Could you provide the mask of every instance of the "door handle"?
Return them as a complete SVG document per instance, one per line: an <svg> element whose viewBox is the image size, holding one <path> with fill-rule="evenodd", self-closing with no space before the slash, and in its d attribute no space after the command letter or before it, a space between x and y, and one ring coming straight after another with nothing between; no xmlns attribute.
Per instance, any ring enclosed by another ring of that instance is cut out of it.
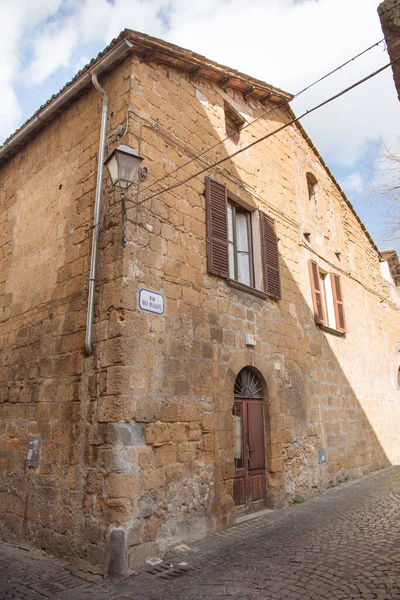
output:
<svg viewBox="0 0 400 600"><path fill-rule="evenodd" d="M250 455L252 451L253 453L253 448L252 448L248 445L247 444L247 448L248 454L247 459L250 460Z"/></svg>

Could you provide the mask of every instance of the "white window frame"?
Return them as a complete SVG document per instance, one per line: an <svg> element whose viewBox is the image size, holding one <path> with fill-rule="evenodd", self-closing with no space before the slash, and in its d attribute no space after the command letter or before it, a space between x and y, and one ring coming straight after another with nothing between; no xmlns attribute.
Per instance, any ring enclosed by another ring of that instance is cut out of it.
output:
<svg viewBox="0 0 400 600"><path fill-rule="evenodd" d="M250 242L252 270L252 285L246 287L248 287L263 292L264 285L263 276L263 271L262 254L261 250L262 244L260 226L260 215L259 210L252 206L232 192L228 189L228 203L232 204L249 213L250 219L250 229L249 233L250 237ZM238 283L242 283L235 279L230 272L230 279Z"/></svg>

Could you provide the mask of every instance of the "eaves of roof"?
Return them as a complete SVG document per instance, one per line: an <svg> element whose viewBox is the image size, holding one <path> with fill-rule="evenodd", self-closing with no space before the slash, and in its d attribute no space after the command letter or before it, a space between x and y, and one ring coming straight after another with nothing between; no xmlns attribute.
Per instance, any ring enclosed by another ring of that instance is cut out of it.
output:
<svg viewBox="0 0 400 600"><path fill-rule="evenodd" d="M262 102L266 101L278 103L291 101L294 97L287 92L213 61L191 51L136 31L125 29L102 51L74 76L59 92L55 94L43 105L18 129L8 138L0 148L0 166L13 156L73 102L91 85L91 76L109 72L130 53L138 55L142 61L163 64L186 72L190 78L203 78L211 80L219 85L224 89L228 87L241 92L245 99L252 97ZM323 159L300 123L296 122L298 127L337 187L345 202L353 213L370 242L380 257L379 250L353 207Z"/></svg>
<svg viewBox="0 0 400 600"><path fill-rule="evenodd" d="M299 128L301 134L305 139L313 151L333 182L336 186L341 196L346 204L354 215L364 233L372 246L377 253L380 260L382 259L380 251L356 211L352 204L342 189L340 185L315 146L302 125L298 120L295 125ZM295 118L295 114L289 106L290 117Z"/></svg>

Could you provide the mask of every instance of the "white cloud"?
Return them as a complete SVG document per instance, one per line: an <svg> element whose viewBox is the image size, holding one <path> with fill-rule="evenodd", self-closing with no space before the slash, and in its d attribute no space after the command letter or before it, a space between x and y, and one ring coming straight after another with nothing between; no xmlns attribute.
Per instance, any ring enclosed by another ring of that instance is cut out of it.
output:
<svg viewBox="0 0 400 600"><path fill-rule="evenodd" d="M212 16L209 7L202 11L202 4L196 5L198 14L193 14L191 6L185 2L175 3L168 38L176 43L204 53L208 56L294 93L383 37L376 9L380 0L327 0L294 4L289 0L247 0L233 0L229 2L217 2ZM365 149L367 140L376 139L379 134L384 137L392 129L398 107L390 70L343 97L304 119L304 125L319 149L326 158L345 165L352 165ZM305 94L292 104L298 115L389 61L381 45Z"/></svg>
<svg viewBox="0 0 400 600"><path fill-rule="evenodd" d="M0 86L1 90L0 99L0 135L7 133L10 129L15 126L21 115L13 85L13 75L18 66L17 48L18 36L18 32L20 28L20 18L12 9L11 3L2 6L3 24L6 20L9 25L7 28L3 27L0 36L0 60L2 67L0 70ZM13 51L8 53L10 47Z"/></svg>
<svg viewBox="0 0 400 600"><path fill-rule="evenodd" d="M14 84L20 70L20 58L24 37L29 35L40 21L55 13L63 0L36 0L32 2L28 0L20 0L16 2L12 0L1 0L0 5L1 11L0 32L0 86L1 90L0 99L0 139L10 134L18 125L22 115L15 92Z"/></svg>
<svg viewBox="0 0 400 600"><path fill-rule="evenodd" d="M57 18L57 12L60 2L56 5L56 0L51 0L54 7L49 13L55 15L55 19L49 22L45 21L48 15L38 8L36 20L43 21L41 30L32 43L32 59L25 69L24 76L28 85L40 85L55 73L59 68L75 66L77 62L82 66L79 58L74 59L74 54L79 52L79 46L95 41L99 42L99 50L119 34L122 29L128 27L147 31L151 30L154 35L162 35L164 27L161 19L157 16L163 4L162 0L153 0L143 3L139 0L114 0L113 4L104 0L64 0L64 7L68 9L67 16Z"/></svg>
<svg viewBox="0 0 400 600"><path fill-rule="evenodd" d="M379 20L376 9L380 0L322 0L318 1L270 0L205 0L200 3L190 3L184 0L116 0L112 3L105 0L19 0L0 0L5 7L13 11L7 25L2 21L0 32L12 39L11 43L0 41L0 57L7 70L0 78L6 92L0 101L0 136L19 115L12 84L20 68L18 61L18 43L22 43L24 36L36 26L37 34L32 46L32 61L26 67L29 84L42 84L61 67L81 66L80 57L87 52L83 42L93 44L100 50L125 27L149 33L203 54L212 59L259 78L294 93L382 37ZM350 166L364 153L368 141L388 137L398 114L398 105L391 74L388 70L345 96L304 119L303 123L316 145L328 162ZM387 62L388 58L380 46L296 100L292 105L299 114ZM65 9L63 18L56 13L61 4ZM50 25L46 20L50 15L55 19Z"/></svg>
<svg viewBox="0 0 400 600"><path fill-rule="evenodd" d="M354 172L347 177L342 183L343 187L346 191L353 191L359 194L364 190L364 183L362 175L358 172Z"/></svg>
<svg viewBox="0 0 400 600"><path fill-rule="evenodd" d="M110 3L105 0L85 0L80 6L76 14L79 22L80 32L83 40L92 41L100 38L105 38L107 29L113 12L115 9ZM107 43L111 40L103 40Z"/></svg>
<svg viewBox="0 0 400 600"><path fill-rule="evenodd" d="M54 28L51 32L36 39L34 45L34 58L27 70L26 74L28 82L36 85L42 83L59 68L69 66L71 57L78 40L78 35L73 18L68 20L59 28Z"/></svg>
<svg viewBox="0 0 400 600"><path fill-rule="evenodd" d="M74 61L73 65L73 69L75 73L77 73L90 62L91 58L92 57L87 56L83 55L85 56L80 56Z"/></svg>

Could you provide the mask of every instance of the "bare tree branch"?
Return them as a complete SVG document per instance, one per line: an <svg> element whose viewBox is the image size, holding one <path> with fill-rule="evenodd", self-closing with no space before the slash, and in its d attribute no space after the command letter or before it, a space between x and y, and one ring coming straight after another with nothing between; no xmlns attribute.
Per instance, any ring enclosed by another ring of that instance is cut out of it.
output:
<svg viewBox="0 0 400 600"><path fill-rule="evenodd" d="M400 223L400 138L389 141L380 139L380 152L375 162L374 173L374 180L372 186L372 192L382 199L384 210L383 212L388 242L393 243L400 249L399 241Z"/></svg>

